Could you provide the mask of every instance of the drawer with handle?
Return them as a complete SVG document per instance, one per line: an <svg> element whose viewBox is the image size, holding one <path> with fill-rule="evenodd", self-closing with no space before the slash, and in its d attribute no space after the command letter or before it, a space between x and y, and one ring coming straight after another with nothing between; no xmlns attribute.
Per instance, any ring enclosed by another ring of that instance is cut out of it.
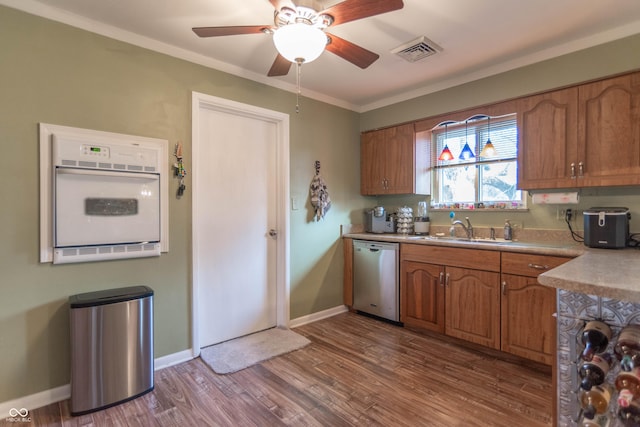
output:
<svg viewBox="0 0 640 427"><path fill-rule="evenodd" d="M572 259L569 257L562 257L545 255L527 254L522 253L502 252L501 268L502 273L512 274L517 275L535 277Z"/></svg>

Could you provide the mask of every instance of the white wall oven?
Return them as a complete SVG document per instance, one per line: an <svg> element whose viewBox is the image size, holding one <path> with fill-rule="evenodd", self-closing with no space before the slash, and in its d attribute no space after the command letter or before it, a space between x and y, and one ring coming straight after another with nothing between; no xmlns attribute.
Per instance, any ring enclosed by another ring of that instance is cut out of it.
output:
<svg viewBox="0 0 640 427"><path fill-rule="evenodd" d="M162 153L157 147L136 143L122 143L106 140L98 142L66 135L53 134L51 138L52 213L52 244L54 264L125 258L135 258L161 255L162 205L161 173Z"/></svg>

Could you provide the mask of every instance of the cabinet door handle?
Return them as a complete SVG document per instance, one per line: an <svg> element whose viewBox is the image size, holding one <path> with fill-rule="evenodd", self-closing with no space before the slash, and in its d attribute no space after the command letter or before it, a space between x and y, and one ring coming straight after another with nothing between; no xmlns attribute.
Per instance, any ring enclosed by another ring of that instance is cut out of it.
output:
<svg viewBox="0 0 640 427"><path fill-rule="evenodd" d="M446 273L445 280L445 286L448 287L449 287L449 283L450 275L449 273Z"/></svg>
<svg viewBox="0 0 640 427"><path fill-rule="evenodd" d="M545 270L549 269L549 266L547 265L543 265L530 263L529 262L528 267L531 268L539 270Z"/></svg>
<svg viewBox="0 0 640 427"><path fill-rule="evenodd" d="M579 177L583 177L584 173L584 166L583 162L579 162L578 165L578 173Z"/></svg>
<svg viewBox="0 0 640 427"><path fill-rule="evenodd" d="M570 169L571 179L575 179L576 178L575 167L575 163L572 162L570 165Z"/></svg>
<svg viewBox="0 0 640 427"><path fill-rule="evenodd" d="M445 273L441 272L439 274L439 282L440 286L444 286L444 274Z"/></svg>
<svg viewBox="0 0 640 427"><path fill-rule="evenodd" d="M502 287L502 294L505 295L506 295L507 289L507 282L505 281L503 281L501 285Z"/></svg>

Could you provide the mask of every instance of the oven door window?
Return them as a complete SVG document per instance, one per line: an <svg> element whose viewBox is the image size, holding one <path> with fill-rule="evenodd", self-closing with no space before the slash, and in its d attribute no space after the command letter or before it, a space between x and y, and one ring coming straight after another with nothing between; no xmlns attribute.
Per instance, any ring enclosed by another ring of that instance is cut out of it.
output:
<svg viewBox="0 0 640 427"><path fill-rule="evenodd" d="M91 170L57 167L56 171L55 186L55 224L54 233L56 247L65 247L150 242L160 242L160 185L159 174L149 174Z"/></svg>

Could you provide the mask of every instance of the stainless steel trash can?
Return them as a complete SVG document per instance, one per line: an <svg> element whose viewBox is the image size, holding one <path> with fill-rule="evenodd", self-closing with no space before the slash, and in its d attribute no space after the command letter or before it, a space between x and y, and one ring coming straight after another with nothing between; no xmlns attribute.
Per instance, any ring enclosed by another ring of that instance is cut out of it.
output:
<svg viewBox="0 0 640 427"><path fill-rule="evenodd" d="M154 389L153 324L153 290L146 286L135 286L74 295L69 298L71 339L71 401L70 410L72 415L80 415L109 407L138 397Z"/></svg>

